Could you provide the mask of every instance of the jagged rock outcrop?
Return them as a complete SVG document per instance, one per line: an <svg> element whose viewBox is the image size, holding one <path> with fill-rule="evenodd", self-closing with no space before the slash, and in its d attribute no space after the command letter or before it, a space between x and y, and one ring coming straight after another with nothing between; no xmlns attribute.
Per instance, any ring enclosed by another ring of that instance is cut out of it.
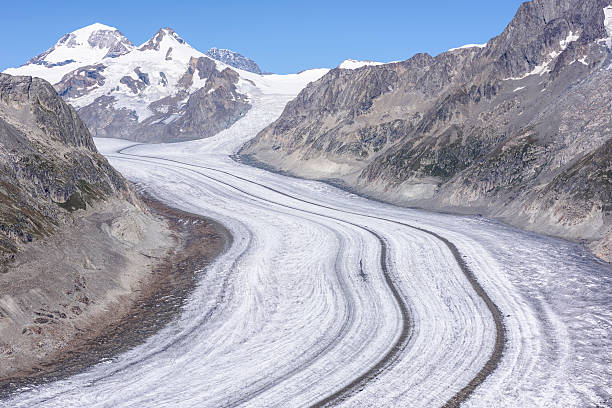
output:
<svg viewBox="0 0 612 408"><path fill-rule="evenodd" d="M214 48L209 49L205 54L214 59L222 62L226 64L235 68L254 73L258 74L262 74L262 72L258 65L251 59L231 50Z"/></svg>
<svg viewBox="0 0 612 408"><path fill-rule="evenodd" d="M586 242L604 259L610 260L612 168L609 144L612 137L612 60L610 46L612 34L612 9L609 0L536 0L522 4L505 31L482 46L465 47L448 51L435 57L420 53L403 62L353 69L335 69L303 90L286 108L280 118L244 147L241 153L300 176L324 179L339 179L361 192L397 203L470 213L483 213L531 230Z"/></svg>
<svg viewBox="0 0 612 408"><path fill-rule="evenodd" d="M15 77L0 73L0 196L0 248L5 262L19 250L20 246L35 239L49 236L64 220L67 214L78 209L85 209L89 203L111 197L119 197L133 201L133 196L126 182L97 151L88 130L75 111L60 98L50 84L43 80L29 77Z"/></svg>

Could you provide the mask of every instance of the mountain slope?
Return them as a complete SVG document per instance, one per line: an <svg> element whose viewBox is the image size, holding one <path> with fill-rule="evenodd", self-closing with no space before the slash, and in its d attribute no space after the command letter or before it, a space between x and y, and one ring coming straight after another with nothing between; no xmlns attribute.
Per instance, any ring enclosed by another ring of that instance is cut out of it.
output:
<svg viewBox="0 0 612 408"><path fill-rule="evenodd" d="M4 385L11 376L40 371L40 365L54 359L59 351L82 343L125 316L151 278L154 267L176 243L175 239L166 222L153 216L135 196L127 182L95 148L92 137L74 109L64 102L48 82L37 78L0 74L0 361L0 382Z"/></svg>
<svg viewBox="0 0 612 408"><path fill-rule="evenodd" d="M48 82L30 77L14 77L0 73L0 170L1 195L0 212L1 226L0 245L5 261L20 249L21 245L49 235L64 222L68 212L87 208L88 204L105 198L116 197L132 200L132 194L126 182L97 151L85 126L71 107L64 103Z"/></svg>
<svg viewBox="0 0 612 408"><path fill-rule="evenodd" d="M403 62L374 66L365 66L355 70L335 69L303 90L286 108L280 118L244 147L242 152L279 169L312 178L338 179L364 193L396 203L471 213L484 213L528 229L589 242L599 256L610 260L610 155L606 147L612 135L612 79L610 43L612 35L612 9L608 0L536 0L523 4L504 32L483 46L461 47L434 57L420 53ZM581 192L592 190L600 193L587 195Z"/></svg>

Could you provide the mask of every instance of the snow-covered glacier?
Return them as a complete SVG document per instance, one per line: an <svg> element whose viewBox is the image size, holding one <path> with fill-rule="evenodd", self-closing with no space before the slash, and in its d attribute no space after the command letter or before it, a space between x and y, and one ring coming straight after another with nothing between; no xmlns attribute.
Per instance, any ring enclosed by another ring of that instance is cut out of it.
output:
<svg viewBox="0 0 612 408"><path fill-rule="evenodd" d="M42 406L141 407L169 406L192 407L290 407L336 405L351 407L430 406L508 407L555 406L571 407L608 406L612 403L612 329L612 270L575 244L523 232L483 218L457 216L397 207L368 200L325 184L271 173L233 160L233 153L279 115L287 102L318 73L307 71L294 76L265 76L248 92L253 108L233 126L211 138L176 144L136 144L126 140L97 139L98 147L123 174L172 206L220 220L235 236L230 249L204 271L181 316L142 345L73 377L22 391L5 403L12 407Z"/></svg>

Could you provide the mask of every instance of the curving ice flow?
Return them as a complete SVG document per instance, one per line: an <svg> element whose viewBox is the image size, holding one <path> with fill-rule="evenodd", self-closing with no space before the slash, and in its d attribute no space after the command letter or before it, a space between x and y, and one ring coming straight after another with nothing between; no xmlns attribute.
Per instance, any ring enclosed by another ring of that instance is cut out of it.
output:
<svg viewBox="0 0 612 408"><path fill-rule="evenodd" d="M496 341L503 338L503 352L463 404L470 407L560 406L581 407L610 405L611 371L612 271L575 245L519 231L482 218L453 216L397 207L367 200L322 183L281 176L234 162L229 156L277 116L308 79L297 77L268 79L270 87L251 90L252 110L231 128L212 138L171 145L137 145L127 141L98 139L97 146L125 176L143 185L158 198L181 209L219 219L235 236L231 248L199 276L200 281L180 317L139 347L68 379L23 391L5 403L12 407L116 407L169 406L192 407L300 407L326 403L350 407L443 406L480 374L496 349ZM490 307L467 277L458 260L464 263L501 315L502 337Z"/></svg>

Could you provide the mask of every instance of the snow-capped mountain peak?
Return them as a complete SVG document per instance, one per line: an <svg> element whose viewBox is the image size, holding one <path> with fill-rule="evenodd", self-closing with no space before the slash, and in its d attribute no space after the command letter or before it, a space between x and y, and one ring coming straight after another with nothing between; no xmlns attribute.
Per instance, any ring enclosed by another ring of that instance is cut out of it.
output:
<svg viewBox="0 0 612 408"><path fill-rule="evenodd" d="M156 60L175 61L185 64L189 62L192 57L198 58L204 56L204 54L192 47L176 33L173 29L167 27L159 29L153 37L137 48L137 54L143 53L149 57Z"/></svg>
<svg viewBox="0 0 612 408"><path fill-rule="evenodd" d="M125 54L134 48L133 44L115 28L98 23L93 24L76 30L61 37L53 47L29 61L28 63L37 63L41 65L60 64L65 61L70 60L78 61L83 60L97 60L107 57L114 57Z"/></svg>
<svg viewBox="0 0 612 408"><path fill-rule="evenodd" d="M137 48L114 28L97 23L65 35L50 49L19 68L10 68L4 72L15 75L29 75L43 78L52 83L62 98L76 108L94 136L102 137L122 137L134 140L159 141L178 141L211 136L230 126L250 109L250 92L269 92L275 88L268 85L277 81L295 83L301 87L306 84L303 79L311 76L316 79L324 74L325 70L291 76L262 76L239 68L234 68L224 61L212 58L193 48L171 28L161 28L148 40ZM232 62L244 57L226 50L224 54L233 56Z"/></svg>
<svg viewBox="0 0 612 408"><path fill-rule="evenodd" d="M153 37L140 46L139 45L138 50L143 51L152 49L156 50L160 50L162 43L169 45L173 43L181 44L182 45L187 43L172 29L167 27L165 28L160 28Z"/></svg>
<svg viewBox="0 0 612 408"><path fill-rule="evenodd" d="M81 67L95 63L105 58L114 58L128 53L134 49L134 45L117 29L100 23L95 23L64 35L58 40L54 46L30 60L21 67L8 69L4 72L14 75L28 75L42 77L53 83L59 82L65 74Z"/></svg>

